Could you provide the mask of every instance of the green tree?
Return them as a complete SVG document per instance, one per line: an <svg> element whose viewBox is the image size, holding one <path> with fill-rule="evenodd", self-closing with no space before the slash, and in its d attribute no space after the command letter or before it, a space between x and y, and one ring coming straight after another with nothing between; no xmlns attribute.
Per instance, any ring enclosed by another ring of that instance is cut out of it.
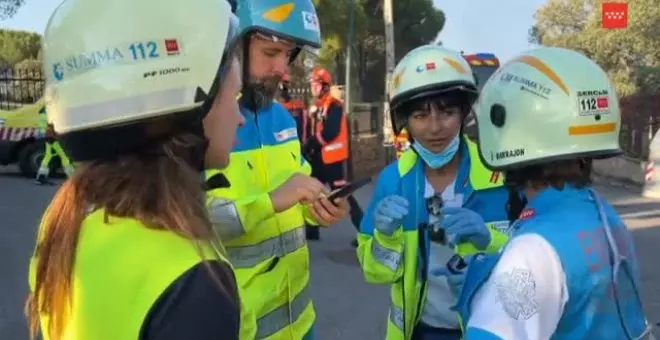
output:
<svg viewBox="0 0 660 340"><path fill-rule="evenodd" d="M24 4L25 0L0 0L0 20L4 20L13 17L19 8Z"/></svg>
<svg viewBox="0 0 660 340"><path fill-rule="evenodd" d="M314 59L316 64L326 67L334 76L335 84L345 85L345 60L347 48L353 48L352 80L355 99L365 101L383 101L385 72L385 45L382 0L314 0L319 18L323 40L323 45L316 55L304 54L293 64L291 72L293 85L297 88L306 88L305 74L310 68L303 65L303 59ZM414 47L427 43L433 42L445 21L444 13L434 7L431 0L407 0L405 1L394 1L395 47L397 60ZM351 10L354 10L353 46L347 46Z"/></svg>
<svg viewBox="0 0 660 340"><path fill-rule="evenodd" d="M359 87L362 91L361 96L364 101L384 101L385 86L384 82L385 74L385 48L384 27L382 9L382 0L365 0L365 11L370 19L367 31L357 39L359 55L357 69L359 73ZM393 1L393 8L395 43L395 57L397 62L409 51L416 47L433 42L445 24L445 14L439 9L435 8L431 0L409 0L405 1Z"/></svg>
<svg viewBox="0 0 660 340"><path fill-rule="evenodd" d="M352 81L356 86L358 98L364 101L383 101L385 70L385 45L382 0L317 0L317 11L320 16L323 38L323 47L319 53L319 63L329 68L334 73L338 83L344 84L345 54L348 47L347 42L351 6L355 5L353 52L353 68L355 77ZM432 42L445 24L444 12L434 7L431 0L408 0L406 1L393 1L395 36L395 53L397 61L411 49L420 45Z"/></svg>
<svg viewBox="0 0 660 340"><path fill-rule="evenodd" d="M12 66L25 59L37 59L39 56L39 51L41 47L41 36L38 34L33 32L10 30L0 29L0 60Z"/></svg>
<svg viewBox="0 0 660 340"><path fill-rule="evenodd" d="M319 53L319 63L330 68L334 68L338 57L342 57L346 47L348 35L350 27L350 17L351 11L354 11L354 37L358 34L365 31L368 20L365 14L363 4L365 0L314 0L317 7L323 40L323 46Z"/></svg>
<svg viewBox="0 0 660 340"><path fill-rule="evenodd" d="M25 57L19 46L18 42L12 39L3 39L1 32L0 33L0 59L2 59L3 63L7 65L12 66L25 58Z"/></svg>
<svg viewBox="0 0 660 340"><path fill-rule="evenodd" d="M41 73L43 65L41 61L37 59L25 59L18 63L14 66L14 70L19 73L31 74L36 73ZM40 75L35 76L40 78Z"/></svg>
<svg viewBox="0 0 660 340"><path fill-rule="evenodd" d="M550 46L566 47L580 51L594 60L606 70L614 82L620 95L625 97L640 91L647 92L660 91L660 4L658 0L637 0L628 2L628 27L624 29L602 29L601 6L602 0L550 0L535 15L536 23L530 30L530 42Z"/></svg>

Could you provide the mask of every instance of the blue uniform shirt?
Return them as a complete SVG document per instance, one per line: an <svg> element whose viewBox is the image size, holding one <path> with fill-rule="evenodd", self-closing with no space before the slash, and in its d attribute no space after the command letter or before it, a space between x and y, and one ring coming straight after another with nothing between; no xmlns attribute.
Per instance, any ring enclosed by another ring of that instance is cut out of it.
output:
<svg viewBox="0 0 660 340"><path fill-rule="evenodd" d="M631 236L621 219L610 205L604 202L590 189L580 189L568 186L561 190L546 188L531 200L518 221L513 226L514 231L509 243L500 254L479 256L471 262L457 307L464 323L467 339L627 339L625 328L636 338L646 330L646 324L639 295L639 268ZM613 261L614 248L625 261ZM614 262L621 263L618 270L614 270ZM610 233L604 228L606 218ZM616 281L612 272L617 272ZM602 208L602 218L598 205ZM509 255L515 252L515 258Z"/></svg>

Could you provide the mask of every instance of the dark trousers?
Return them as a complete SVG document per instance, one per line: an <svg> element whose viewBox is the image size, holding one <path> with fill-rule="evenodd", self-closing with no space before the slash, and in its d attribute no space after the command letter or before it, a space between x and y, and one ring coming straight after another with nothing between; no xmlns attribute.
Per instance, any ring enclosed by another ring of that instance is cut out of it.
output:
<svg viewBox="0 0 660 340"><path fill-rule="evenodd" d="M345 162L340 162L332 164L324 164L318 160L313 160L309 162L312 167L312 176L321 182L328 185L333 190L344 185L346 180ZM356 199L351 195L347 197L350 208L350 218L356 230L359 231L359 226L362 220L363 212ZM307 226L307 235L308 239L319 239L320 235L318 226Z"/></svg>
<svg viewBox="0 0 660 340"><path fill-rule="evenodd" d="M462 340L462 332L458 329L448 329L438 328L432 327L420 322L415 328L412 339L415 340Z"/></svg>

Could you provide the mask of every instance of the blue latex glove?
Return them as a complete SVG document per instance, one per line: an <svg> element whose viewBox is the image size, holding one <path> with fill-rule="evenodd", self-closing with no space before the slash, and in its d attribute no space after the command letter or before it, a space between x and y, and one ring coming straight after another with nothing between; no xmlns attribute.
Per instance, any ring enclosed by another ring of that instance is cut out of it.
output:
<svg viewBox="0 0 660 340"><path fill-rule="evenodd" d="M466 242L472 243L477 249L482 250L486 249L491 240L490 232L481 216L475 212L469 209L454 207L446 207L440 210L443 217L442 224L445 230L449 244L453 246Z"/></svg>
<svg viewBox="0 0 660 340"><path fill-rule="evenodd" d="M465 278L465 271L459 274L453 274L444 266L438 268L431 271L430 274L433 276L445 276L449 285L450 290L455 296L459 297ZM467 258L466 261L470 261Z"/></svg>
<svg viewBox="0 0 660 340"><path fill-rule="evenodd" d="M408 201L403 197L396 195L392 195L384 198L376 205L374 216L374 227L383 234L390 235L399 227L401 226L405 217L408 213Z"/></svg>

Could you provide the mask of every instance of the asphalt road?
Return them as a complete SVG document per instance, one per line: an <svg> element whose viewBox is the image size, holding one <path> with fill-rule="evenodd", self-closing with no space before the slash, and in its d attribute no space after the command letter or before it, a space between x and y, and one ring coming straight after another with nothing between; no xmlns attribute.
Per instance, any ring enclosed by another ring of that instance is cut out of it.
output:
<svg viewBox="0 0 660 340"><path fill-rule="evenodd" d="M323 231L321 242L311 244L312 256L313 291L318 317L318 338L322 340L372 340L383 339L388 302L388 287L365 284L357 263L355 251L350 245L355 229L345 220L331 229ZM0 340L26 340L27 334L22 309L27 290L27 275L28 259L32 251L38 220L57 188L34 186L31 180L19 177L13 168L0 168ZM660 322L660 268L656 263L660 244L660 203L640 198L638 193L626 189L606 186L598 186L599 190L613 203L626 219L629 226L633 231L642 266L645 304L650 321L655 324ZM364 204L371 191L367 188L357 193L358 199Z"/></svg>

